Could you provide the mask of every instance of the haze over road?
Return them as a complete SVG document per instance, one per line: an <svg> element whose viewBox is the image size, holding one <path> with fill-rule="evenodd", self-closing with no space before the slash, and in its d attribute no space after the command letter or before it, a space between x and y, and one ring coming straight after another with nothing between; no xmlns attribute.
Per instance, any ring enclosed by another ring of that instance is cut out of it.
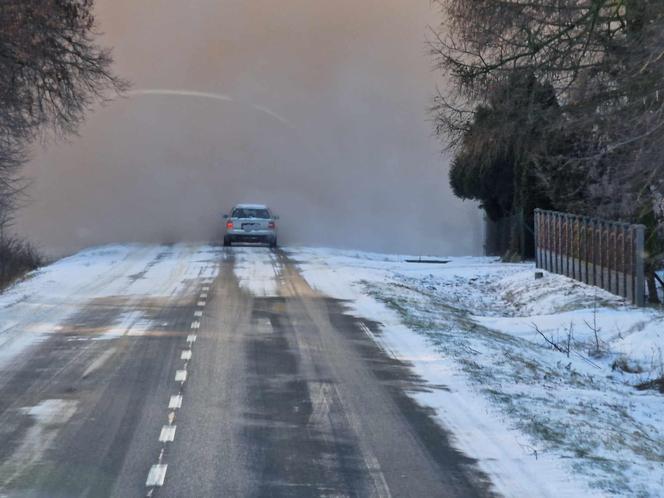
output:
<svg viewBox="0 0 664 498"><path fill-rule="evenodd" d="M167 242L209 240L218 234L220 213L238 202L266 202L282 215L283 243L345 247L389 252L469 254L480 253L479 212L474 205L454 199L448 187L446 160L433 136L428 110L437 84L425 43L427 28L441 19L428 0L342 0L315 3L309 0L192 0L96 0L102 43L114 47L115 72L133 82L133 93L91 113L79 136L64 144L49 143L39 149L25 173L34 180L30 192L32 200L19 215L17 229L48 253L60 254L96 244L123 241ZM228 97L219 101L196 97L193 92Z"/></svg>
<svg viewBox="0 0 664 498"><path fill-rule="evenodd" d="M489 495L486 482L474 463L451 447L446 432L407 395L412 390L435 389L413 375L408 366L387 355L371 337L380 331L376 324L348 316L343 302L330 299L308 286L284 252L238 246L227 250L203 246L180 245L172 246L114 246L87 251L55 265L31 284L35 292L5 307L14 324L0 333L0 496L41 497L242 496L472 497Z"/></svg>

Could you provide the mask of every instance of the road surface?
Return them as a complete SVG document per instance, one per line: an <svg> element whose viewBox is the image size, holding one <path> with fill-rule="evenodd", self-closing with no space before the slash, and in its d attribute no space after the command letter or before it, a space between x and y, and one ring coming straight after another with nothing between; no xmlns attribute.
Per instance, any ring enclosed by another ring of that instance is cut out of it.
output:
<svg viewBox="0 0 664 498"><path fill-rule="evenodd" d="M408 393L429 388L404 365L384 353L371 337L380 333L379 325L354 318L346 312L344 303L319 294L302 279L294 263L282 252L252 247L208 250L137 247L112 258L112 269L93 274L80 284L49 279L50 294L26 296L11 305L23 310L2 334L16 338L0 344L16 354L0 356L0 497L31 497L470 497L491 495L490 486L473 461L453 449L448 433L434 422L431 414L413 402ZM23 345L25 334L33 334L36 338ZM74 273L79 260L71 261Z"/></svg>

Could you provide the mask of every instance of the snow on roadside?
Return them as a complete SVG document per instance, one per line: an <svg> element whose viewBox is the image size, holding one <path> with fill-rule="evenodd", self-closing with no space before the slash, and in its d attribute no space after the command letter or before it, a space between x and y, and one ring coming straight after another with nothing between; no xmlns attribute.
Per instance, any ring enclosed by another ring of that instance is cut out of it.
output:
<svg viewBox="0 0 664 498"><path fill-rule="evenodd" d="M46 339L48 333L56 332L64 322L91 300L108 297L118 297L128 300L138 300L145 297L166 298L177 296L187 291L189 280L200 277L215 277L218 273L219 267L217 250L209 246L180 244L172 246L159 246L130 244L105 246L88 249L38 270L0 295L0 367L9 361L28 347ZM134 333L149 326L139 317L122 315L117 327L109 329L109 338L128 331Z"/></svg>
<svg viewBox="0 0 664 498"><path fill-rule="evenodd" d="M593 362L602 363L604 367L613 367L623 361L641 371L638 376L625 379L636 384L664 374L663 352L664 348L664 311L648 308L635 308L622 299L603 290L580 283L562 276L548 273L544 279L534 280L532 270L514 274L499 280L492 287L492 292L506 305L502 317L488 317L476 316L475 320L482 325L539 343L543 340L537 329L556 342L563 342L571 331L571 342L581 354L593 356Z"/></svg>
<svg viewBox="0 0 664 498"><path fill-rule="evenodd" d="M658 373L657 361L650 361L653 351L661 350L664 313L635 309L609 294L556 275L546 274L544 279L535 281L530 264L502 264L491 258L453 258L448 265L407 265L401 257L319 249L292 249L290 256L299 263L304 278L314 287L331 296L349 301L355 315L382 323L384 332L377 338L387 351L412 364L415 371L429 382L450 389L412 395L422 404L434 408L442 424L453 432L458 448L478 460L481 468L491 476L497 491L506 496L661 496L664 485L664 396L652 391L638 391L632 386ZM574 323L571 357L551 349L532 324L556 341L567 340L566 327ZM639 366L641 373L632 374L613 369L620 358ZM595 344L594 328L598 331L602 355L590 355Z"/></svg>

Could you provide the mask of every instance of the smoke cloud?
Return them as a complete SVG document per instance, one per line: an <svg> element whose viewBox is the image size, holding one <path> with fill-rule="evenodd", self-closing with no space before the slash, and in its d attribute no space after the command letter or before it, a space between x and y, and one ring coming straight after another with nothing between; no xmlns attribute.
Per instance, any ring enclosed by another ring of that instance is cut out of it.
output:
<svg viewBox="0 0 664 498"><path fill-rule="evenodd" d="M426 26L438 22L429 0L190 0L96 0L103 43L114 47L117 74L132 81L133 91L93 112L77 138L38 147L26 172L32 180L31 203L20 212L16 229L53 255L96 244L133 241L160 242L213 239L221 232L221 214L238 202L266 202L279 214L282 244L324 245L382 251L418 253L473 254L480 252L479 209L454 198L447 184L447 161L432 133L427 111L436 84L425 42Z"/></svg>

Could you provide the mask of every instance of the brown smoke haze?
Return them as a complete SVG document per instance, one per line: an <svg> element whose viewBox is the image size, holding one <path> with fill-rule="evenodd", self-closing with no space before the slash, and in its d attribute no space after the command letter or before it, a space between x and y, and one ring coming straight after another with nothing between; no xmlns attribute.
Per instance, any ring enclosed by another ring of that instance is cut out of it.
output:
<svg viewBox="0 0 664 498"><path fill-rule="evenodd" d="M32 179L31 202L20 214L16 229L53 255L96 244L133 241L162 242L211 239L219 234L222 213L238 202L267 202L281 217L281 243L334 246L383 251L418 253L474 254L480 251L480 226L477 206L454 199L447 184L447 167L426 115L436 83L425 43L426 27L437 22L437 14L426 0L98 0L97 12L104 43L114 47L117 74L132 81L134 90L156 89L214 93L232 98L231 102L192 96L136 94L113 102L91 114L80 135L65 143L40 146L25 173Z"/></svg>

